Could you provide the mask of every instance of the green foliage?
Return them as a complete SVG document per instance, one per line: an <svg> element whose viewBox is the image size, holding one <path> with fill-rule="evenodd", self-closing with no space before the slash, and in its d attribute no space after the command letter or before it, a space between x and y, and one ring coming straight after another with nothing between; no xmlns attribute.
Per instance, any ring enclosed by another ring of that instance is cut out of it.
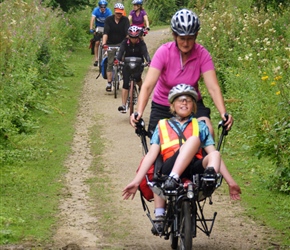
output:
<svg viewBox="0 0 290 250"><path fill-rule="evenodd" d="M284 7L289 7L290 5L289 1L287 0L253 0L253 6L257 7L260 10L268 11L272 9L278 12L283 12Z"/></svg>
<svg viewBox="0 0 290 250"><path fill-rule="evenodd" d="M156 11L158 14L159 22L156 24L169 23L170 23L171 18L178 8L175 2L175 0L152 0L147 2L147 8ZM149 17L150 19L150 16Z"/></svg>
<svg viewBox="0 0 290 250"><path fill-rule="evenodd" d="M61 192L63 175L66 170L64 163L69 151L74 131L74 124L79 98L82 88L81 84L87 71L88 64L82 62L91 60L91 56L86 47L81 49L76 49L74 54L70 58L69 66L75 72L75 76L65 77L62 83L63 87L59 90L57 95L51 95L51 101L54 105L49 113L36 112L30 116L34 117L38 117L40 126L35 134L22 134L13 137L14 146L18 149L6 146L4 154L5 158L0 153L0 174L1 178L0 185L1 194L0 211L0 245L19 242L27 240L40 243L51 240L53 232L53 225L55 224L59 198Z"/></svg>
<svg viewBox="0 0 290 250"><path fill-rule="evenodd" d="M65 12L71 11L75 12L84 8L88 5L90 5L90 1L88 0L43 0L44 4L48 7L52 7L54 9L59 7Z"/></svg>
<svg viewBox="0 0 290 250"><path fill-rule="evenodd" d="M199 14L201 21L201 29L199 33L198 41L206 47L212 54L225 97L228 102L227 106L237 121L236 126L243 131L242 136L249 145L251 149L250 153L259 157L268 157L277 167L268 186L289 194L290 177L290 151L289 140L290 88L289 81L290 55L289 44L290 36L289 9L282 15L272 12L259 11L255 8L247 10L245 5L242 9L223 1L216 0Z"/></svg>
<svg viewBox="0 0 290 250"><path fill-rule="evenodd" d="M4 149L4 153L1 158L6 159L6 154L10 154L12 149L15 148L15 141L17 136L30 133L34 131L38 128L37 120L33 114L36 112L44 113L48 113L52 112L53 106L51 102L51 96L56 95L62 87L60 77L72 74L66 65L67 58L70 54L69 51L77 44L84 41L85 37L81 19L78 22L76 14L66 15L59 9L53 11L49 8L45 8L36 1L31 1L28 3L19 0L15 1L6 1L2 3L0 12L2 17L0 24L1 29L0 36L0 68L1 72L0 95L1 104L0 119L0 149Z"/></svg>

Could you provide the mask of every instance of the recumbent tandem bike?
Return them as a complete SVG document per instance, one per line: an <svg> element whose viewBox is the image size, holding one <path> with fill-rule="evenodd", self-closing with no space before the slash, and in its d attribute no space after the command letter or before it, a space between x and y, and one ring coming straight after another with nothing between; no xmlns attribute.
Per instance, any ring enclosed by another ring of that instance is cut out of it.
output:
<svg viewBox="0 0 290 250"><path fill-rule="evenodd" d="M167 240L170 239L172 249L192 250L192 239L196 237L197 231L199 229L208 236L211 234L217 213L215 211L212 218L206 218L204 214L204 206L208 200L210 205L213 205L211 195L222 183L222 174L218 174L215 179L207 179L201 174L193 175L191 180L189 179L182 179L182 182L176 190L167 190L163 188L164 184L164 180L158 176L157 171L155 166L152 180L149 179L148 174L145 177L147 184L152 191L166 200L166 214L162 229L156 227L155 223L156 221L151 218L150 211L140 190L143 208L157 234ZM141 139L142 146L145 154L148 152L148 148L146 138L148 134L145 128L144 120L141 118L136 125L136 133ZM217 150L220 150L224 138L228 133L224 125L226 121L220 121L217 129L223 128L217 145ZM210 195L204 195L204 187L209 183L211 184L215 182Z"/></svg>

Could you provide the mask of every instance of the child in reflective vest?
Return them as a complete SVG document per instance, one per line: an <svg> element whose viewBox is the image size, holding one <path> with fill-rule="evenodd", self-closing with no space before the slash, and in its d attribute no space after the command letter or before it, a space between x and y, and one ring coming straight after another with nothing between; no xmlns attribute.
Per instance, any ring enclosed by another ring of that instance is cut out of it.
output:
<svg viewBox="0 0 290 250"><path fill-rule="evenodd" d="M133 181L126 186L123 191L123 198L128 200L131 195L133 199L140 183L153 163L154 163L159 154L161 154L163 161L160 174L168 176L164 184L164 188L171 190L175 190L184 176L190 178L191 174L203 173L205 177L215 177L216 173L220 172L228 183L234 183L237 189L241 194L239 186L234 181L226 168L221 166L221 159L220 154L216 149L214 145L214 141L205 122L199 121L194 117L197 107L196 103L198 98L197 92L192 86L185 84L179 84L172 88L169 93L168 98L170 105L170 109L174 116L171 120L163 119L159 121L150 141L150 149L144 158L140 167ZM160 221L160 223L156 224L157 228L162 227L162 221L164 220L165 206L165 200L154 194L155 215L157 223ZM203 158L199 153L201 148L208 154ZM234 199L240 199L239 195L231 198ZM181 132L185 138L182 140ZM153 234L155 229L153 226L152 230Z"/></svg>

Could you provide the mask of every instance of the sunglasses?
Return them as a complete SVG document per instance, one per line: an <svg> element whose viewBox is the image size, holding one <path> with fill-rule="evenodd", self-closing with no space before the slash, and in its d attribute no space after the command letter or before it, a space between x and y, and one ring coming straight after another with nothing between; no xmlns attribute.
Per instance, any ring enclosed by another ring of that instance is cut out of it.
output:
<svg viewBox="0 0 290 250"><path fill-rule="evenodd" d="M106 6L100 6L100 8L106 8Z"/></svg>
<svg viewBox="0 0 290 250"><path fill-rule="evenodd" d="M187 103L185 104L189 103L193 103L193 99L191 97L185 96L181 96L176 98L176 102L181 104L185 102Z"/></svg>

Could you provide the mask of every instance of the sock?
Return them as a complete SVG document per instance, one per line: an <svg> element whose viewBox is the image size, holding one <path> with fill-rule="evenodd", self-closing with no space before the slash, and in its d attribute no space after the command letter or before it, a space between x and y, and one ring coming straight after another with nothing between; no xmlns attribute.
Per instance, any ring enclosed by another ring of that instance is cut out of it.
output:
<svg viewBox="0 0 290 250"><path fill-rule="evenodd" d="M160 216L164 216L165 214L165 209L163 208L156 208L154 211L155 217Z"/></svg>
<svg viewBox="0 0 290 250"><path fill-rule="evenodd" d="M171 177L177 180L179 179L179 175L177 173L171 172L169 176L170 177Z"/></svg>

